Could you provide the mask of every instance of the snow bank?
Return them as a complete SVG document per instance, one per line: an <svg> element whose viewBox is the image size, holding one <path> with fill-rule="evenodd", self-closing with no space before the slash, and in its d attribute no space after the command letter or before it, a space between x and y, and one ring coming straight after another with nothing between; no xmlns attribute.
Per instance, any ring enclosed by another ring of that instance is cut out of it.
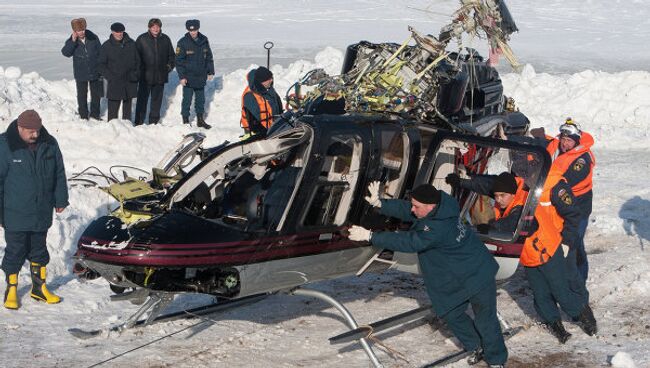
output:
<svg viewBox="0 0 650 368"><path fill-rule="evenodd" d="M619 352L611 359L611 363L612 367L619 368L636 368L636 366L633 360L629 354L624 352Z"/></svg>

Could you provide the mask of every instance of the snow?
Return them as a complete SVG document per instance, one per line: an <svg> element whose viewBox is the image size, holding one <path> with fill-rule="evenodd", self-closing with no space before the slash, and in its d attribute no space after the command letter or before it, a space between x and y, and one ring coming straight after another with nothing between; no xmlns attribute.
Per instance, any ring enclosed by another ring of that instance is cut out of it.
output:
<svg viewBox="0 0 650 368"><path fill-rule="evenodd" d="M647 0L609 1L550 0L533 2L520 0L507 2L521 32L512 36L513 50L526 65L521 74L511 73L502 60L501 68L505 92L534 123L552 134L568 115L594 136L597 165L594 181L594 207L586 240L591 268L588 286L600 331L596 337L586 336L574 323L564 323L573 336L566 345L561 345L537 323L531 294L520 271L498 292L499 310L512 326L524 326L525 330L508 341L511 367L546 366L579 367L650 367L650 275L648 245L650 238L650 148L648 144L650 112L650 53L643 46L648 38L650 4ZM106 40L110 23L122 20L133 37L144 31L148 17L162 17L164 30L174 40L181 36L185 18L199 18L217 56L218 77L206 89L208 122L215 127L205 132L208 146L238 139L240 100L246 73L253 66L267 62L262 43L273 39L272 68L280 94L307 71L321 66L334 75L341 67L345 45L359 40L403 42L408 24L434 35L457 5L457 1L261 0L218 4L205 0L85 1L70 3L59 0L30 0L15 2L3 0L0 20L0 131L28 107L37 110L62 147L68 177L92 165L104 171L117 164L149 169L192 128L180 123L181 92L175 72L166 87L161 125L132 127L128 121L88 122L76 118L76 101L71 62L58 52L67 36L71 17L86 16L90 29ZM122 321L138 308L128 302L110 302L111 292L104 281L79 282L71 271L77 240L90 220L107 213L116 203L97 189L72 187L70 207L56 216L47 238L52 260L48 268L50 288L64 298L60 305L37 304L28 297L30 282L26 266L19 276L20 309L13 312L0 307L0 365L7 367L84 367L115 357L100 366L179 367L212 366L255 367L368 367L368 360L358 344L330 345L327 339L347 330L335 308L309 298L278 294L257 303L197 320L171 322L120 333L104 333L93 340L78 340L65 332L69 327L104 328ZM326 292L344 303L361 325L411 309L427 301L421 280L409 274L393 272L319 282L309 287ZM455 350L456 339L435 321L381 333L377 337L408 360L394 358L378 347L374 349L385 367L415 367ZM211 297L186 295L175 300L172 309L184 309L210 301ZM163 339L123 356L116 356L158 339ZM482 39L470 44L485 53ZM451 366L466 367L462 361ZM170 337L163 336L188 328Z"/></svg>

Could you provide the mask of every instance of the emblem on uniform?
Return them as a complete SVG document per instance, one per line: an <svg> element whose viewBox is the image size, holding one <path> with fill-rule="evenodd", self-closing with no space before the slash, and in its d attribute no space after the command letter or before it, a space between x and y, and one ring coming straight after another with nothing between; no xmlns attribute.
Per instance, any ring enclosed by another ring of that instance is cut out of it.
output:
<svg viewBox="0 0 650 368"><path fill-rule="evenodd" d="M180 55L181 53L181 49L182 48L178 47L176 49L176 55Z"/></svg>
<svg viewBox="0 0 650 368"><path fill-rule="evenodd" d="M581 171L586 164L586 162L583 158L579 158L574 164L573 166L573 170L576 171Z"/></svg>
<svg viewBox="0 0 650 368"><path fill-rule="evenodd" d="M559 198L567 205L572 205L572 199L570 194L564 189L560 189L558 193Z"/></svg>
<svg viewBox="0 0 650 368"><path fill-rule="evenodd" d="M429 229L428 225L425 225L423 229L423 231L427 231L426 232L430 231L430 227Z"/></svg>

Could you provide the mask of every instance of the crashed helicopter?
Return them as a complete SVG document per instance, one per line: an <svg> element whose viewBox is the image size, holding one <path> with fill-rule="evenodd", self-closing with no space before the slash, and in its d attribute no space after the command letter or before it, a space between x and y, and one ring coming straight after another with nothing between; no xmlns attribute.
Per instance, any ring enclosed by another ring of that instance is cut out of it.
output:
<svg viewBox="0 0 650 368"><path fill-rule="evenodd" d="M503 0L463 0L451 23L443 28L438 36L422 35L410 27L411 36L402 44L361 42L348 47L341 74L333 77L320 70L310 71L286 93L288 111L278 118L267 134L209 148L202 147L204 136L198 132L188 136L144 180L128 179L105 189L121 203L111 214L92 221L80 237L75 258L80 276L104 278L117 293L132 287L150 298L179 293L205 293L229 300L295 288L312 282L390 268L418 273L417 258L412 254L377 252L367 243L348 241L345 230L353 223L377 230L401 228L402 224L378 214L363 199L369 182L380 181L382 198L404 198L409 189L424 182L451 193L452 189L444 180L448 173L471 174L497 174L507 170L524 179L530 191L515 232L479 234L501 266L496 279L504 281L516 271L527 223L532 218L551 160L543 148L515 143L503 137L526 134L530 122L503 93L503 86L492 60L484 60L475 50L462 47L461 34L486 36L494 52L501 52L514 66L518 64L506 42L516 27ZM492 206L481 196L458 188L453 194L462 206L462 218L469 227L484 221ZM446 51L452 39L461 44L456 51Z"/></svg>

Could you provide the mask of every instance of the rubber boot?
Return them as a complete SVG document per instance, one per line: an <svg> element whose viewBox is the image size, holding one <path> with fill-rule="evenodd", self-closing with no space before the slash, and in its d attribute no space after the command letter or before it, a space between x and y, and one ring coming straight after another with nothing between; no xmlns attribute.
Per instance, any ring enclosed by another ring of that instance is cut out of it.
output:
<svg viewBox="0 0 650 368"><path fill-rule="evenodd" d="M551 323L546 323L546 326L552 334L552 335L556 337L561 344L565 344L572 335L566 331L561 321L559 320Z"/></svg>
<svg viewBox="0 0 650 368"><path fill-rule="evenodd" d="M47 289L46 284L46 267L41 265L37 263L31 262L31 266L32 288L30 295L33 299L46 302L48 304L55 304L60 302L60 297L52 293Z"/></svg>
<svg viewBox="0 0 650 368"><path fill-rule="evenodd" d="M207 124L204 119L203 114L197 114L197 126L202 128L209 129L211 128L211 125Z"/></svg>
<svg viewBox="0 0 650 368"><path fill-rule="evenodd" d="M589 305L586 305L578 317L579 325L581 328L587 335L592 336L597 333L597 323L593 314L592 310Z"/></svg>
<svg viewBox="0 0 650 368"><path fill-rule="evenodd" d="M6 279L7 287L5 292L4 303L4 307L8 309L18 309L19 307L18 303L17 288L18 274L16 273L14 274L9 274Z"/></svg>
<svg viewBox="0 0 650 368"><path fill-rule="evenodd" d="M190 124L189 120L189 116L182 116L183 125L184 124L188 124L188 125Z"/></svg>

